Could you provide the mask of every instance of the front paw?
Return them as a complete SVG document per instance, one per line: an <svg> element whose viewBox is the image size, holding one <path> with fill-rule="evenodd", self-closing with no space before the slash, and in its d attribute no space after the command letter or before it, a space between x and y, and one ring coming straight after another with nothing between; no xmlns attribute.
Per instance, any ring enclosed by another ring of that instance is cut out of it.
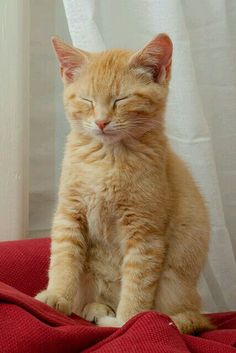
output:
<svg viewBox="0 0 236 353"><path fill-rule="evenodd" d="M88 303L84 308L82 313L82 317L91 322L96 323L98 322L98 319L105 316L114 317L115 315L114 311L107 305L99 303L93 302L95 303Z"/></svg>
<svg viewBox="0 0 236 353"><path fill-rule="evenodd" d="M48 305L58 311L63 313L67 315L71 315L72 310L72 306L70 302L67 299L60 295L52 291L48 290L44 290L35 296L35 300L36 299Z"/></svg>
<svg viewBox="0 0 236 353"><path fill-rule="evenodd" d="M98 326L105 327L117 327L117 328L122 326L126 323L125 322L118 319L115 317L106 316L99 318L96 323Z"/></svg>

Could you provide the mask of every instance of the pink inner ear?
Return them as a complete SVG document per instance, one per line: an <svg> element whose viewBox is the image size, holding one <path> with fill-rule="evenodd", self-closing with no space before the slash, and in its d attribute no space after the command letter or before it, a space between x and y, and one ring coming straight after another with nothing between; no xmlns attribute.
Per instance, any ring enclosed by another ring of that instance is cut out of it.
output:
<svg viewBox="0 0 236 353"><path fill-rule="evenodd" d="M168 63L172 56L173 46L171 39L165 34L161 34L154 38L153 40L150 44L156 45L155 46L156 48L160 48L162 51L162 58L164 62L164 63Z"/></svg>
<svg viewBox="0 0 236 353"><path fill-rule="evenodd" d="M61 73L62 78L69 82L73 80L73 77L76 70L77 69L82 65L85 60L85 56L78 50L65 43L59 39L57 38L53 38L52 41L57 57L61 65L60 71Z"/></svg>
<svg viewBox="0 0 236 353"><path fill-rule="evenodd" d="M134 67L142 67L147 69L151 74L152 72L153 77L156 82L161 82L166 79L169 79L170 75L171 64L173 47L172 43L169 37L165 34L160 34L151 41L140 51L136 54L132 60Z"/></svg>
<svg viewBox="0 0 236 353"><path fill-rule="evenodd" d="M73 71L72 69L68 69L66 68L60 67L60 73L62 78L66 78L69 81L73 81Z"/></svg>

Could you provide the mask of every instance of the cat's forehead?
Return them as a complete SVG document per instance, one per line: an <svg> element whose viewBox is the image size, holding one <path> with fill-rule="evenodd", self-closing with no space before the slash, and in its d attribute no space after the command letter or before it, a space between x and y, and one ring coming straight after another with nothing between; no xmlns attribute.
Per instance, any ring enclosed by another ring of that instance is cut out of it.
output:
<svg viewBox="0 0 236 353"><path fill-rule="evenodd" d="M119 94L122 89L127 84L128 76L128 63L129 59L132 54L130 51L118 50L111 50L100 53L97 53L93 55L91 60L88 64L86 72L84 79L83 85L90 95L114 95Z"/></svg>

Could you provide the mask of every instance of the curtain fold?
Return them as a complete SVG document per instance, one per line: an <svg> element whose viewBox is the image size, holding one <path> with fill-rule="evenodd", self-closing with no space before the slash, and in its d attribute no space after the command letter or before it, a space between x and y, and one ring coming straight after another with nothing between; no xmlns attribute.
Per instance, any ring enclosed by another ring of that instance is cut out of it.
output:
<svg viewBox="0 0 236 353"><path fill-rule="evenodd" d="M94 51L117 47L138 49L159 32L167 32L172 38L174 45L173 72L166 118L167 133L175 150L187 162L204 194L208 204L212 228L210 251L204 274L200 282L200 288L205 310L214 311L236 309L236 288L235 284L236 274L235 258L236 246L235 236L236 226L236 118L236 68L235 64L236 48L236 2L232 0L201 0L197 1L177 0L140 0L119 1L105 0L101 1L89 0L63 0L73 45L82 49Z"/></svg>

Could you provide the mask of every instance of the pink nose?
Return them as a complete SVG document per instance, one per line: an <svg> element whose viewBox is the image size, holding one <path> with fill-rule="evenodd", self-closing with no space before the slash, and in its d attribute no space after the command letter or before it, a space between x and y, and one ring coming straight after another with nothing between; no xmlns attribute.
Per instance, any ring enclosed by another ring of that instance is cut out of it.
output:
<svg viewBox="0 0 236 353"><path fill-rule="evenodd" d="M100 129L102 130L108 125L110 121L104 120L99 120L95 121L95 122Z"/></svg>

